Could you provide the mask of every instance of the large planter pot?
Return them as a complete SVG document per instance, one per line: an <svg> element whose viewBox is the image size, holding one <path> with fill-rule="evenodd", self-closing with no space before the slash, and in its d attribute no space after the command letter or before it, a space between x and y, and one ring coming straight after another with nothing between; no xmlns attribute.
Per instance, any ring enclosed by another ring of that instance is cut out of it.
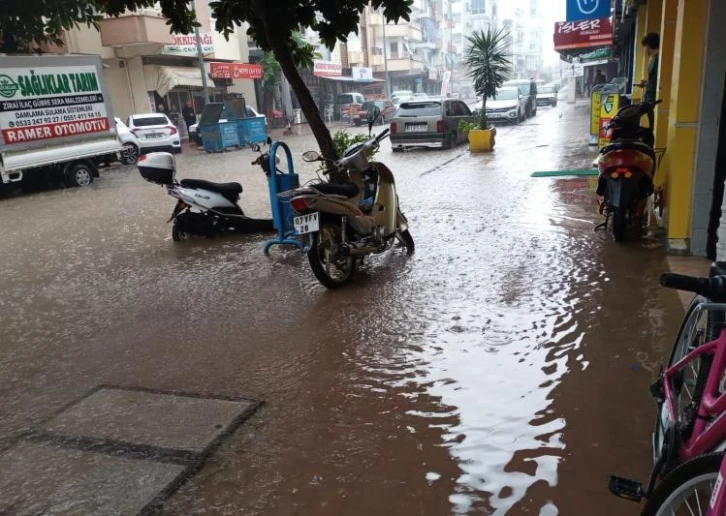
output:
<svg viewBox="0 0 726 516"><path fill-rule="evenodd" d="M473 130L468 133L469 144L470 144L469 148L470 152L476 153L485 152L491 152L494 148L496 131L495 127L490 129L482 130Z"/></svg>

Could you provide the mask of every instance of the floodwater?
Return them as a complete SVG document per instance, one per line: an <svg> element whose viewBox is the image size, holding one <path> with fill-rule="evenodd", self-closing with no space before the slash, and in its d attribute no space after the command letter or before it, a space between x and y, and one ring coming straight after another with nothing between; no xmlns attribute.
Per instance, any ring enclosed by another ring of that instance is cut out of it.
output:
<svg viewBox="0 0 726 516"><path fill-rule="evenodd" d="M607 234L592 232L597 219L589 178L530 178L532 171L588 167L593 155L583 147L587 108L559 105L518 127L499 129L495 154L470 156L464 145L451 150L392 153L387 143L378 157L396 172L402 208L409 218L417 252L410 258L398 252L368 260L350 288L330 292L318 285L303 256L292 250L274 250L271 259L262 255L262 235L172 243L166 222L174 204L163 189L144 182L133 167L107 169L92 187L9 196L0 201L0 448L8 446L20 435L101 383L264 400L264 406L222 445L202 469L165 502L162 514L278 515L635 514L638 507L606 494L609 473L645 480L650 466L650 432L655 410L647 391L683 313L675 294L659 290L657 278L666 267L663 249L649 240L616 245ZM178 157L179 176L243 182L242 207L253 217L270 213L264 175L249 165L255 154L245 150L216 155L190 151ZM289 138L303 180L313 177L314 166L300 162L299 154L315 146L309 135Z"/></svg>

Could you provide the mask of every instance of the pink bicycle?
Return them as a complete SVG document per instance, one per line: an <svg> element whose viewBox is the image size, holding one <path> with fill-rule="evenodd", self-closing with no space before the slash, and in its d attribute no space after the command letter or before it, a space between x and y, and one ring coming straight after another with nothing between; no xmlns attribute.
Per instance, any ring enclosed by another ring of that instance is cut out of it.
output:
<svg viewBox="0 0 726 516"><path fill-rule="evenodd" d="M685 350L685 355L667 368L651 389L660 407L664 407L667 417L660 417L663 411L659 409L659 424L665 424L659 444L659 452L645 489L639 482L611 476L609 490L620 497L637 502L647 499L642 516L676 516L681 514L693 516L726 516L726 510L726 458L722 447L726 440L726 417L721 417L726 411L726 325L720 325L717 339L705 342L695 337ZM696 293L708 300L689 312L688 317L697 320L705 313L712 312L723 315L726 305L718 303L726 300L726 276L698 278L665 273L660 279L663 286ZM715 333L709 328L708 335ZM712 320L723 320L720 316Z"/></svg>

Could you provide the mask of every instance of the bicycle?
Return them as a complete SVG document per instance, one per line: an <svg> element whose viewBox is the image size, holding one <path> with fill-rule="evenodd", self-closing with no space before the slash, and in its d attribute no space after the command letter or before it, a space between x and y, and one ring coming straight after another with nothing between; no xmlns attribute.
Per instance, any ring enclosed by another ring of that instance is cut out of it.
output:
<svg viewBox="0 0 726 516"><path fill-rule="evenodd" d="M703 333L695 341L691 339L691 332L686 331L688 347L681 349L683 339L678 340L671 357L671 363L651 389L659 404L667 409L667 422L663 436L660 456L656 460L645 490L639 482L612 476L608 489L619 497L638 502L647 497L642 516L677 515L676 509L688 509L683 514L726 515L726 489L718 471L726 472L726 464L723 453L712 454L726 441L726 417L721 417L726 411L726 328L721 323L726 306L726 275L707 278L696 278L674 274L663 274L661 284L665 287L694 292L708 301L694 306L681 329L681 334L705 313L713 314L706 328L708 336L712 336L718 325L719 337L702 343ZM708 506L706 514L702 510L703 501L710 501ZM698 496L705 491L713 491L713 496ZM656 488L656 482L660 476L665 477ZM698 513L693 511L692 505L696 505Z"/></svg>

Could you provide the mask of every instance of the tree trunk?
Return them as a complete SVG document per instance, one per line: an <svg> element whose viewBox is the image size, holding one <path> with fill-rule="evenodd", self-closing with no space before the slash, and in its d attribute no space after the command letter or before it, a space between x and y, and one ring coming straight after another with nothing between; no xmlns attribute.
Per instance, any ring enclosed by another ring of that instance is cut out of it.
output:
<svg viewBox="0 0 726 516"><path fill-rule="evenodd" d="M275 28L274 20L270 20L263 0L256 0L255 4L257 12L266 30L266 38L273 51L275 57L280 64L281 68L291 87L295 93L301 108L314 134L323 156L330 159L338 158L330 133L323 120L311 94L298 71L289 49L289 41L293 35L282 35Z"/></svg>

